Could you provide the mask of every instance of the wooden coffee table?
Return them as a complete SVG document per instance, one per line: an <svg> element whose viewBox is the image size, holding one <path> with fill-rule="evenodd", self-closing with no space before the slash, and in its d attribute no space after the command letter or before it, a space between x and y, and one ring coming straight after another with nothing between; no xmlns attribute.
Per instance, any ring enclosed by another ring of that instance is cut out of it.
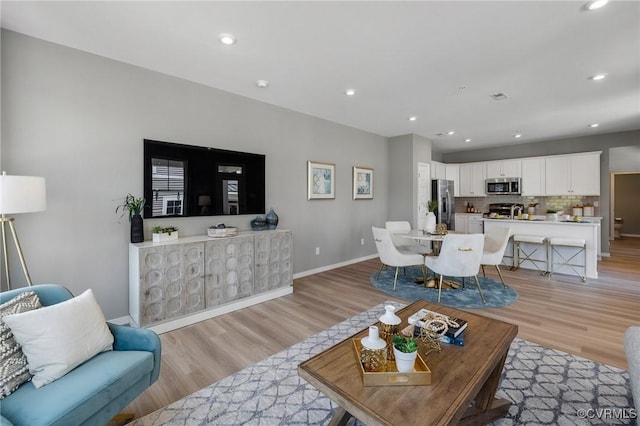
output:
<svg viewBox="0 0 640 426"><path fill-rule="evenodd" d="M464 334L465 346L456 346L443 343L441 352L432 352L424 358L432 373L431 385L411 386L364 386L351 338L363 338L368 332L368 328L300 364L297 370L302 377L341 406L332 420L331 425L344 424L352 415L368 425L439 425L460 424L477 425L492 421L507 414L511 401L495 398L506 357L511 343L517 334L518 326L423 301L418 301L397 312L406 327L408 317L422 308L467 320L469 324ZM420 354L427 352L425 347L420 341Z"/></svg>

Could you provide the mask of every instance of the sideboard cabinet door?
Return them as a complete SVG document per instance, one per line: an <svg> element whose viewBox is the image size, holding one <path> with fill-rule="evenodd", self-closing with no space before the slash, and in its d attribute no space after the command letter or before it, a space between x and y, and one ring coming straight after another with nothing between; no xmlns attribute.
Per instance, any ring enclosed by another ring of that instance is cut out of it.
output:
<svg viewBox="0 0 640 426"><path fill-rule="evenodd" d="M291 231L276 231L256 234L255 241L255 261L256 266L255 293L258 294L272 290L292 285L292 269L291 265L292 247L292 235Z"/></svg>
<svg viewBox="0 0 640 426"><path fill-rule="evenodd" d="M205 266L206 270L205 283L206 308L213 307L254 295L254 237L250 235L227 238L215 239L205 242Z"/></svg>
<svg viewBox="0 0 640 426"><path fill-rule="evenodd" d="M204 309L204 283L203 246L202 242L193 244L167 245L140 249L138 254L140 281L141 326L145 326L162 321L178 318Z"/></svg>

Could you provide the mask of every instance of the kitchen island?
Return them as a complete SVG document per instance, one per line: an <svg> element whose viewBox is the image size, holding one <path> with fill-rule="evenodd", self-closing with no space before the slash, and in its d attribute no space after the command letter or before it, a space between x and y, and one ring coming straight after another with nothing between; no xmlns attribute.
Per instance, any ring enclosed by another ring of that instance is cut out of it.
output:
<svg viewBox="0 0 640 426"><path fill-rule="evenodd" d="M598 278L597 265L599 251L598 242L600 221L596 220L590 222L558 221L536 220L498 219L484 218L484 234L496 227L509 227L512 234L522 234L542 236L547 238L554 237L577 238L586 240L586 277L591 278ZM546 262L547 247L523 243L522 247L529 253L538 247L537 253L532 258ZM510 267L513 263L513 248L511 240L505 251L504 263ZM575 252L575 248L561 247L557 249L567 258ZM555 273L576 275L569 267L556 267ZM528 269L536 269L533 263L524 261L520 267ZM581 254L573 259L572 263L582 264L584 258Z"/></svg>

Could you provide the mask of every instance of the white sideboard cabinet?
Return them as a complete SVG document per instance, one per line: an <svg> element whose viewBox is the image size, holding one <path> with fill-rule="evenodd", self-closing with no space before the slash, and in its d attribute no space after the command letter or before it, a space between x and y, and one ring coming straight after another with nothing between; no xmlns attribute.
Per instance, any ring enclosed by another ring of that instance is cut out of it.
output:
<svg viewBox="0 0 640 426"><path fill-rule="evenodd" d="M273 230L274 231L244 232L235 237L211 238L206 236L188 237L162 243L147 242L130 244L129 255L129 312L136 326L148 327L158 332L168 331L228 312L288 294L292 293L292 256L293 240L291 231Z"/></svg>

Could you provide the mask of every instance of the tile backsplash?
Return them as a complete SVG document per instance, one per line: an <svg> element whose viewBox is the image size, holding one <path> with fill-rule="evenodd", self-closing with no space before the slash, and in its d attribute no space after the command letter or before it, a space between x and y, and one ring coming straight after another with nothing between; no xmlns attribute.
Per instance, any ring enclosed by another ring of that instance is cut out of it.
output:
<svg viewBox="0 0 640 426"><path fill-rule="evenodd" d="M455 197L455 212L460 213L465 213L467 205L473 205L476 212L483 213L489 212L489 204L496 203L501 203L524 204L526 208L531 204L539 204L536 207L536 215L542 215L546 214L547 209L554 209L558 211L562 211L566 214L572 214L572 208L575 206L582 206L599 204L600 196L551 196L529 197L514 195L494 195L483 197ZM594 207L594 216L600 216L599 207Z"/></svg>

